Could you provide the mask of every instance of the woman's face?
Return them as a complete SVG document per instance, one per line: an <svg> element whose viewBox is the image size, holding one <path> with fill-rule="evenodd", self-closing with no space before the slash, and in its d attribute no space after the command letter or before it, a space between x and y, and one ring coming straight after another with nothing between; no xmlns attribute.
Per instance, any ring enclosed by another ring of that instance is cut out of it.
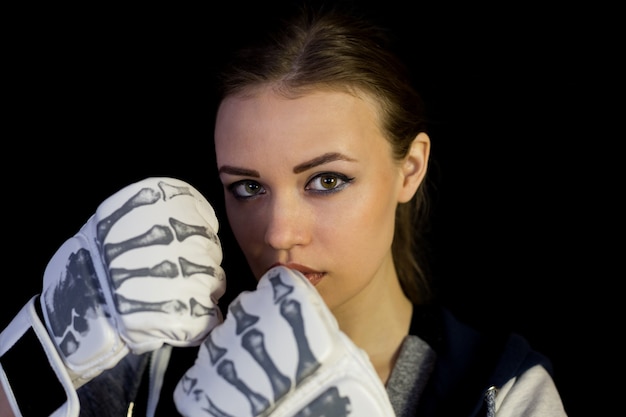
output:
<svg viewBox="0 0 626 417"><path fill-rule="evenodd" d="M227 98L221 104L216 118L215 139L217 162L221 180L225 188L225 202L228 218L235 237L257 279L275 264L284 264L304 273L315 286L331 309L339 307L367 292L377 291L389 277L396 279L391 253L396 203L410 199L416 189L405 186L403 164L393 160L389 144L382 134L373 101L340 92L319 91L294 99L277 95L269 89L263 89L252 96Z"/></svg>

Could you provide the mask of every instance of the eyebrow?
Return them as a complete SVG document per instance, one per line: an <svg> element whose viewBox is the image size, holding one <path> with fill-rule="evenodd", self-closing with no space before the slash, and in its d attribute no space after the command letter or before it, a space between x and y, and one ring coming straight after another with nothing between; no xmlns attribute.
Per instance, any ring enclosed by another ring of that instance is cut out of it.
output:
<svg viewBox="0 0 626 417"><path fill-rule="evenodd" d="M356 161L353 159L340 153L334 152L327 153L297 165L293 168L293 172L297 174L326 163L339 160L350 161ZM240 176L245 176L259 178L260 176L259 171L225 165L220 167L218 172L228 174Z"/></svg>
<svg viewBox="0 0 626 417"><path fill-rule="evenodd" d="M350 161L356 161L340 153L334 152L330 152L332 153L327 153L312 159L303 163L297 165L293 168L293 172L297 174L323 164L326 163L339 160Z"/></svg>
<svg viewBox="0 0 626 417"><path fill-rule="evenodd" d="M260 176L259 172L255 170L245 169L227 165L223 165L225 166L220 167L218 172L221 174L223 173L228 174L240 176L245 176L259 178Z"/></svg>

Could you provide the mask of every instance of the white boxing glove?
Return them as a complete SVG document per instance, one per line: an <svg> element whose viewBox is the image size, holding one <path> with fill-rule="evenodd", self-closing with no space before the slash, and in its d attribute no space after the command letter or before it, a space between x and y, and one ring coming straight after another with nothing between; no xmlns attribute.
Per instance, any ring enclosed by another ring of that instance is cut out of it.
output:
<svg viewBox="0 0 626 417"><path fill-rule="evenodd" d="M2 357L29 330L33 330L68 397L68 403L56 415L77 415L75 389L114 366L129 352L140 354L158 349L163 345L182 346L199 345L213 327L223 321L217 302L225 290L225 276L221 267L222 249L217 235L218 222L213 209L206 199L188 183L172 178L149 178L126 187L104 201L77 234L65 242L54 255L45 269L41 296L33 298L0 335L0 364L7 367ZM11 375L0 371L0 378L17 415L21 406L11 391Z"/></svg>
<svg viewBox="0 0 626 417"><path fill-rule="evenodd" d="M321 416L330 417L386 417L395 416L384 387L365 352L356 346L338 327L336 320L310 282L299 272L280 266L270 270L259 280L256 290L241 293L230 305L225 322L213 329L200 348L196 361L179 382L173 395L178 411L185 417L217 416L222 417L248 417L256 416L289 417Z"/></svg>

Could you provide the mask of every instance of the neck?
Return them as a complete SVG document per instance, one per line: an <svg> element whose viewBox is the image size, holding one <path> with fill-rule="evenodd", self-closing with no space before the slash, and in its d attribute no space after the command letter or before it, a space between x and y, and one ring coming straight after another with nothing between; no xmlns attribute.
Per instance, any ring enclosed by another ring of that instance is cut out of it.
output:
<svg viewBox="0 0 626 417"><path fill-rule="evenodd" d="M375 281L364 290L354 302L347 308L342 307L333 312L342 331L359 347L367 353L382 382L386 383L394 366L402 344L408 333L413 309L412 303L403 293L394 269L394 274L385 274L384 278Z"/></svg>

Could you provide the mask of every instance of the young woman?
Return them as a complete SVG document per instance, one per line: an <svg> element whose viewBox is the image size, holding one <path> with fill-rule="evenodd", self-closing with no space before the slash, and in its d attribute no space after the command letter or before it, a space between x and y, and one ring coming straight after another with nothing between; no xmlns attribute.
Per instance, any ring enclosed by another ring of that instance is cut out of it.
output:
<svg viewBox="0 0 626 417"><path fill-rule="evenodd" d="M425 186L431 144L422 103L402 64L393 53L386 33L356 13L303 9L290 20L282 21L270 35L257 37L251 46L237 50L220 73L220 97L215 126L215 152L220 179L223 184L229 225L254 275L259 281L278 265L300 272L314 286L342 332L353 344L365 352L396 416L562 416L566 414L550 373L550 363L517 335L481 334L461 323L432 300L420 240L427 204ZM78 388L81 415L114 415L134 403L135 415L174 413L170 391L194 361L178 361L176 352L169 361L158 406L145 405L147 353L132 351L96 378ZM203 367L201 359L193 367Z"/></svg>

